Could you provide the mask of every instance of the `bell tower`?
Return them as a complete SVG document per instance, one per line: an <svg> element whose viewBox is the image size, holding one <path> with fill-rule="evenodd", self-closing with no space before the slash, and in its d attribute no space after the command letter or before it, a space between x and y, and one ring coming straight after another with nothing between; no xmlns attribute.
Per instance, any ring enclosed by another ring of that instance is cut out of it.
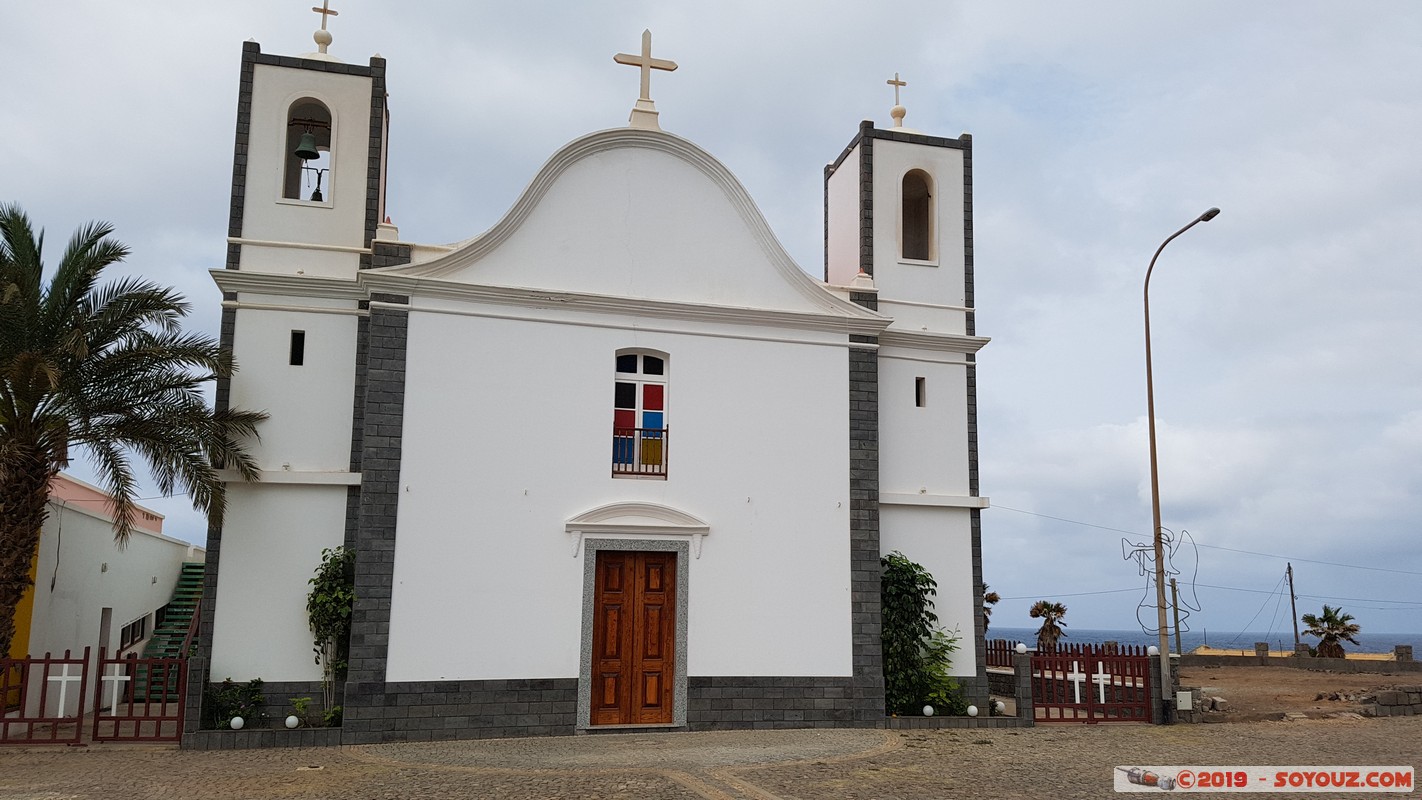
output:
<svg viewBox="0 0 1422 800"><path fill-rule="evenodd" d="M221 343L232 352L241 370L217 383L215 406L260 409L269 414L248 446L260 474L260 482L246 483L229 474L225 518L210 526L198 654L194 661L188 729L195 730L202 685L213 677L281 681L315 695L322 675L308 654L311 634L300 621L272 623L263 604L299 608L306 594L303 589L326 549L353 544L358 518L367 354L372 339L368 293L358 280L361 270L390 263L402 246L392 243L393 227L379 225L385 210L387 111L385 59L375 55L364 65L344 63L328 52L333 38L325 22L335 14L327 0L318 8L323 24L315 33L316 51L294 56L266 54L254 40L243 44L225 268L210 271L222 292ZM278 663L267 662L251 645L250 632L260 630L273 651L294 654ZM267 579L261 582L228 578L248 574L254 566Z"/></svg>
<svg viewBox="0 0 1422 800"><path fill-rule="evenodd" d="M316 11L322 15L322 27L313 35L319 50L296 57L264 54L254 40L243 45L226 268L236 270L353 279L358 269L370 267L369 250L384 212L387 115L384 59L374 55L367 66L342 63L327 52L333 36L326 28L327 18L336 14L327 0Z"/></svg>
<svg viewBox="0 0 1422 800"><path fill-rule="evenodd" d="M950 669L973 704L988 702L982 613L981 512L989 501L979 493L976 354L988 341L976 335L972 206L972 137L965 133L955 138L934 136L903 126L907 113L898 92L908 84L896 75L886 83L894 88L893 124L884 130L865 120L843 153L825 169L825 279L831 288L893 320L889 327L850 355L851 509L859 538L874 545L873 558L898 550L927 569L939 583L935 606L941 625L963 637ZM865 559L866 574L871 580L878 561Z"/></svg>

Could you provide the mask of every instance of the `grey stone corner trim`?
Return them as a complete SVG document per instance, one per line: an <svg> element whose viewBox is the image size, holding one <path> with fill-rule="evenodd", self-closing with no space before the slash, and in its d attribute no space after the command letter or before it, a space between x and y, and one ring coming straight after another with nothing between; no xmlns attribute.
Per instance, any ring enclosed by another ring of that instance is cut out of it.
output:
<svg viewBox="0 0 1422 800"><path fill-rule="evenodd" d="M355 590L357 599L353 615L346 702L348 709L381 702L378 696L385 681L399 495L398 486L402 452L408 313L402 309L379 307L371 309L367 337L361 461L362 482L360 488L355 529L356 566Z"/></svg>

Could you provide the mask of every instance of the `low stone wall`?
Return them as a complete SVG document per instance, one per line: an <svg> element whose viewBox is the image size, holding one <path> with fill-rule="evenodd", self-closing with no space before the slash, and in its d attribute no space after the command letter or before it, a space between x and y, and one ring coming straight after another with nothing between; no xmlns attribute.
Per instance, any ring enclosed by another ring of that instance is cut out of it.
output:
<svg viewBox="0 0 1422 800"><path fill-rule="evenodd" d="M321 747L340 746L342 742L342 728L326 728L284 729L237 730L202 730L182 735L182 745L183 749L204 750L233 750L281 747Z"/></svg>
<svg viewBox="0 0 1422 800"><path fill-rule="evenodd" d="M1016 697L1017 683L1014 669L991 668L987 668L987 677L990 693L995 696Z"/></svg>
<svg viewBox="0 0 1422 800"><path fill-rule="evenodd" d="M1362 715L1381 717L1388 716L1422 716L1422 685L1398 686L1391 690L1380 690L1375 695L1363 698Z"/></svg>
<svg viewBox="0 0 1422 800"><path fill-rule="evenodd" d="M1422 673L1422 662L1402 659L1381 660L1318 658L1298 653L1285 657L1270 656L1267 649L1257 650L1255 655L1215 655L1185 654L1179 657L1181 665L1186 667L1213 666L1271 666L1346 673L1392 674L1399 673ZM1407 648L1409 657L1411 648Z"/></svg>
<svg viewBox="0 0 1422 800"><path fill-rule="evenodd" d="M884 727L890 729L955 729L1014 728L1023 726L1022 721L1016 716L967 717L933 716L935 717L890 717L886 718Z"/></svg>

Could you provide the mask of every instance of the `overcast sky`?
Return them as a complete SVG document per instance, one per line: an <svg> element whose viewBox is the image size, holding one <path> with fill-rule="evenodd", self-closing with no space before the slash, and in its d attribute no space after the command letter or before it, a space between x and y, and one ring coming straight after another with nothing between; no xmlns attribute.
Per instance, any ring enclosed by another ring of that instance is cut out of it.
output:
<svg viewBox="0 0 1422 800"><path fill-rule="evenodd" d="M613 52L635 52L644 26L654 31L654 55L678 61L678 72L652 76L663 128L701 144L740 177L789 251L811 275L821 271L823 170L867 118L886 128L893 94L885 79L902 74L908 126L936 135L974 134L978 332L994 340L978 357L982 492L993 500L983 517L985 580L1005 597L993 620L1026 628L1032 599L1062 600L1073 628L1131 628L1144 582L1122 557L1121 538L1146 539L1150 525L1140 282L1159 242L1212 205L1224 213L1170 244L1155 270L1152 308L1164 523L1200 543L1195 628L1242 629L1289 631L1287 597L1272 595L1292 557L1303 612L1341 603L1369 631L1422 631L1422 350L1422 3L1350 3L772 2L334 2L332 55L353 63L387 57L391 113L389 210L406 241L459 241L493 225L554 150L583 133L624 124L637 89L637 71L612 63ZM179 288L195 303L191 326L216 334L220 297L206 271L223 263L241 41L255 38L267 53L305 54L319 20L307 0L199 3L74 1L0 6L0 200L18 202L49 232L51 263L73 228L90 219L108 219L134 251L126 268ZM201 542L204 528L182 498L145 502L168 515L167 532Z"/></svg>

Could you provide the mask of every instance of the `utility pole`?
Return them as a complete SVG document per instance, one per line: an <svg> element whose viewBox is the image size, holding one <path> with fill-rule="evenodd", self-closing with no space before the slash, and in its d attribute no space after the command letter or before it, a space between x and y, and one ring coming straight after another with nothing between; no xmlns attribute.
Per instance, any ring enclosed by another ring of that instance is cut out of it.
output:
<svg viewBox="0 0 1422 800"><path fill-rule="evenodd" d="M1300 643L1300 637L1298 627L1298 616L1296 606L1296 596L1294 588L1293 574L1291 562L1288 562L1286 572L1289 586L1291 601L1291 609L1293 621L1294 639L1296 652Z"/></svg>
<svg viewBox="0 0 1422 800"><path fill-rule="evenodd" d="M1180 611L1178 601L1178 591L1176 578L1170 578L1171 600L1174 613L1175 644L1176 652L1183 655L1183 651L1181 643Z"/></svg>

